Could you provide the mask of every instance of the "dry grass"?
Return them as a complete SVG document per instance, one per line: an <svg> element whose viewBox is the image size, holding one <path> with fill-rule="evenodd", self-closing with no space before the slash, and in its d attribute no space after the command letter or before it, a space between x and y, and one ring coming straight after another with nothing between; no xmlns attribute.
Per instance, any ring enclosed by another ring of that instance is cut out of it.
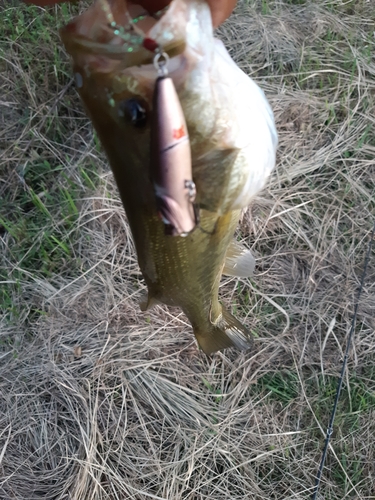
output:
<svg viewBox="0 0 375 500"><path fill-rule="evenodd" d="M374 122L375 78L373 23L375 9L372 2L331 0L301 1L243 1L219 33L239 65L262 85L274 109L280 136L278 167L268 186L243 218L239 234L259 258L254 280L223 279L222 298L256 334L254 351L244 355L230 350L208 358L198 351L187 319L177 310L160 307L143 314L137 306L145 288L139 272L127 223L114 183L71 82L68 62L57 39L56 26L72 14L67 6L50 10L16 7L16 2L6 0L0 8L1 39L0 156L2 310L0 340L0 499L254 499L306 499L313 486L346 341L375 210ZM375 499L375 318L375 256L373 251L361 300L354 342L321 489L320 499Z"/></svg>

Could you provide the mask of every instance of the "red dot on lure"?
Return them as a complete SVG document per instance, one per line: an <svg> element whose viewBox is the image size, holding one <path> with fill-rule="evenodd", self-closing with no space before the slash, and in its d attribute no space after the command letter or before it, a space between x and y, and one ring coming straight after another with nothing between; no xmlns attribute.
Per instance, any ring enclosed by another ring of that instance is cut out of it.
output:
<svg viewBox="0 0 375 500"><path fill-rule="evenodd" d="M142 44L144 48L154 53L159 46L156 41L150 38L144 38Z"/></svg>
<svg viewBox="0 0 375 500"><path fill-rule="evenodd" d="M186 133L183 125L178 129L173 129L173 138L176 139L180 139L186 135Z"/></svg>

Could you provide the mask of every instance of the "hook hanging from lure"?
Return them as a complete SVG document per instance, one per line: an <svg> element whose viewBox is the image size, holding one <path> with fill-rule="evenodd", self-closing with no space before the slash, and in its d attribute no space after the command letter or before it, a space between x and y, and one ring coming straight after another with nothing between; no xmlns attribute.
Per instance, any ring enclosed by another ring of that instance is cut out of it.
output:
<svg viewBox="0 0 375 500"><path fill-rule="evenodd" d="M192 165L190 144L188 132L184 115L172 78L168 75L167 67L168 55L158 50L154 59L154 64L158 72L158 76L155 83L153 98L153 112L151 126L151 178L154 186L158 212L165 225L165 234L175 236L186 236L198 225L198 213L195 205L196 189L192 177Z"/></svg>

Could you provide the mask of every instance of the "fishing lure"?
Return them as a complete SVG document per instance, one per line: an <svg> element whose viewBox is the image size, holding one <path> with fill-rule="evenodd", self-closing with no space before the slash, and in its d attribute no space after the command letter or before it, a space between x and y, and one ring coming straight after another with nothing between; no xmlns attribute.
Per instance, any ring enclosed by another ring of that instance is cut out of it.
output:
<svg viewBox="0 0 375 500"><path fill-rule="evenodd" d="M168 75L166 67L168 56L164 53L158 52L154 59L154 64L158 72L153 95L153 118L151 124L151 178L154 186L158 211L165 225L165 234L185 236L195 228L198 222L197 210L194 204L196 193L195 183L192 179L192 163L189 137L184 115L173 81Z"/></svg>
<svg viewBox="0 0 375 500"><path fill-rule="evenodd" d="M146 37L144 32L135 24L146 16L143 15L133 19L127 11L129 23L127 31L123 26L118 26L115 22L108 3L102 0L102 4L106 13L109 25L115 35L121 37L126 45L128 51L132 51L135 44L139 45L156 54L153 61L157 74L153 95L153 105L151 127L151 144L150 175L154 190L158 213L165 226L165 234L173 236L186 236L198 225L198 210L195 204L196 188L192 176L192 164L190 142L185 117L172 79L169 75L167 67L169 57L153 39ZM141 114L136 102L131 111L134 117L134 124L137 125L138 118Z"/></svg>

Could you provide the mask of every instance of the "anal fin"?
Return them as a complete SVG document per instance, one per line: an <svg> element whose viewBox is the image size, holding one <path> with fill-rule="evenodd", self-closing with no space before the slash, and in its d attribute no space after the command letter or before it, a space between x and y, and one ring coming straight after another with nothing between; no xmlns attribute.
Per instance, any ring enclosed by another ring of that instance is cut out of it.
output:
<svg viewBox="0 0 375 500"><path fill-rule="evenodd" d="M252 276L254 271L255 265L255 260L253 256L249 250L241 244L235 240L232 241L228 248L226 255L224 266L222 273L226 275L245 278Z"/></svg>

